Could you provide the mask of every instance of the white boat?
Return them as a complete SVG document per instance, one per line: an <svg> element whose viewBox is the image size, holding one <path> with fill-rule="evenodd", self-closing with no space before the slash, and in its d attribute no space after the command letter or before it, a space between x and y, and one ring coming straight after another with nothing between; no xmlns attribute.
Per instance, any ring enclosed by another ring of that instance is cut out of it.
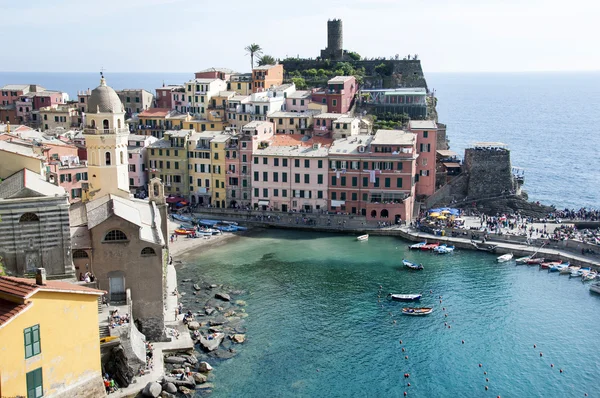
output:
<svg viewBox="0 0 600 398"><path fill-rule="evenodd" d="M516 259L515 262L518 264L524 264L532 257L530 256L524 256L526 257L521 257Z"/></svg>
<svg viewBox="0 0 600 398"><path fill-rule="evenodd" d="M438 254L446 254L453 253L454 249L455 251L455 246L452 246L442 245L433 249L434 252Z"/></svg>
<svg viewBox="0 0 600 398"><path fill-rule="evenodd" d="M391 293L387 295L393 300L398 301L414 301L419 300L423 296L420 294L393 294Z"/></svg>
<svg viewBox="0 0 600 398"><path fill-rule="evenodd" d="M582 281L591 281L596 279L598 275L599 274L595 271L591 271L582 276Z"/></svg>
<svg viewBox="0 0 600 398"><path fill-rule="evenodd" d="M409 246L409 248L414 250L415 249L420 249L428 243L425 240L424 242L420 242Z"/></svg>
<svg viewBox="0 0 600 398"><path fill-rule="evenodd" d="M591 268L587 267L589 268L585 268L575 269L571 272L570 276L573 277L581 277L584 275L585 275L591 271Z"/></svg>
<svg viewBox="0 0 600 398"><path fill-rule="evenodd" d="M595 293L600 294L600 282L594 282L590 287L590 291Z"/></svg>
<svg viewBox="0 0 600 398"><path fill-rule="evenodd" d="M497 261L498 263L507 262L513 259L513 255L512 253L508 253L503 255L502 255L497 258Z"/></svg>
<svg viewBox="0 0 600 398"><path fill-rule="evenodd" d="M415 307L413 308L404 308L402 309L402 313L406 315L418 316L422 316L430 314L433 310L433 308L429 307Z"/></svg>
<svg viewBox="0 0 600 398"><path fill-rule="evenodd" d="M564 268L559 271L560 274L569 274L573 271L575 270L579 270L581 268L577 266L569 266Z"/></svg>
<svg viewBox="0 0 600 398"><path fill-rule="evenodd" d="M367 234L359 236L357 238L358 241L367 241L369 237L369 235Z"/></svg>

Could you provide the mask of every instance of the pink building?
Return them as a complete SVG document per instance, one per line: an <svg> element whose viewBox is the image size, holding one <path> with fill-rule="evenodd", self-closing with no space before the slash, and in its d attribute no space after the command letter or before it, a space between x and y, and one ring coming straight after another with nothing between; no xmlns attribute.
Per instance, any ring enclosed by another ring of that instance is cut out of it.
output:
<svg viewBox="0 0 600 398"><path fill-rule="evenodd" d="M213 78L216 79L220 79L224 81L229 81L232 74L236 74L236 72L230 69L226 68L216 68L212 67L195 73L195 79L209 79Z"/></svg>
<svg viewBox="0 0 600 398"><path fill-rule="evenodd" d="M128 137L128 158L129 180L130 191L134 194L141 190L147 191L148 177L148 173L146 169L147 159L146 157L147 147L159 139L155 137L142 135L130 134Z"/></svg>
<svg viewBox="0 0 600 398"><path fill-rule="evenodd" d="M429 120L415 120L409 122L409 130L417 135L417 152L418 156L415 176L416 188L416 196L431 196L435 192L436 170L437 134L437 126L435 121Z"/></svg>
<svg viewBox="0 0 600 398"><path fill-rule="evenodd" d="M30 88L30 85L16 84L9 84L11 85L6 85L0 88L0 105L9 105L15 103L19 98L21 96L25 93L29 92Z"/></svg>
<svg viewBox="0 0 600 398"><path fill-rule="evenodd" d="M299 134L274 135L268 146L259 146L258 150L253 153L252 176L252 204L255 209L265 209L270 208L284 212L303 210L309 212L327 209L327 162L328 148L331 144L332 140L325 138L315 137L303 142L304 136Z"/></svg>
<svg viewBox="0 0 600 398"><path fill-rule="evenodd" d="M311 101L311 92L309 91L300 90L288 95L286 99L285 106L286 111L291 112L303 112L309 110L308 106Z"/></svg>
<svg viewBox="0 0 600 398"><path fill-rule="evenodd" d="M358 86L354 76L336 76L328 81L327 89L314 91L312 94L312 100L318 103L327 104L327 113L347 113L350 109L353 103L354 98L358 90Z"/></svg>
<svg viewBox="0 0 600 398"><path fill-rule="evenodd" d="M69 196L70 202L73 203L81 200L82 192L82 184L88 181L88 169L86 161L81 161L78 155L78 148L74 145L63 143L51 143L43 142L43 150L47 160L47 177L48 181L56 185L63 187Z"/></svg>
<svg viewBox="0 0 600 398"><path fill-rule="evenodd" d="M185 93L183 85L170 85L164 86L157 89L156 90L155 102L154 107L157 108L175 109L174 97L174 93Z"/></svg>
<svg viewBox="0 0 600 398"><path fill-rule="evenodd" d="M241 132L238 140L239 144L238 167L239 171L240 183L239 189L241 193L240 196L240 205L244 207L251 207L252 197L253 192L252 187L252 177L253 153L257 152L259 146L264 146L264 143L269 141L273 137L275 129L273 123L266 121L260 121L256 120L246 124L240 128Z"/></svg>
<svg viewBox="0 0 600 398"><path fill-rule="evenodd" d="M361 135L335 140L329 151L329 210L335 212L364 215L370 221L381 221L393 223L412 219L413 213L415 187L413 182L416 154L416 134L395 130L380 130L374 135Z"/></svg>

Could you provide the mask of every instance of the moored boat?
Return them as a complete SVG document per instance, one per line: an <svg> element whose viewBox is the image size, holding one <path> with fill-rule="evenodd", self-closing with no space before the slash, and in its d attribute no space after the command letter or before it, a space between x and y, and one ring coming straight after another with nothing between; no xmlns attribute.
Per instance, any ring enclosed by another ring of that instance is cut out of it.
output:
<svg viewBox="0 0 600 398"><path fill-rule="evenodd" d="M395 294L389 293L388 295L392 300L399 301L414 301L419 300L422 296L422 294Z"/></svg>
<svg viewBox="0 0 600 398"><path fill-rule="evenodd" d="M600 282L594 282L590 287L590 291L595 293L600 294Z"/></svg>
<svg viewBox="0 0 600 398"><path fill-rule="evenodd" d="M369 237L369 235L367 234L359 236L357 238L358 241L367 241Z"/></svg>
<svg viewBox="0 0 600 398"><path fill-rule="evenodd" d="M439 246L439 242L435 243L429 244L426 244L420 247L420 250L424 251L433 250L437 247Z"/></svg>
<svg viewBox="0 0 600 398"><path fill-rule="evenodd" d="M427 315L431 313L434 309L430 307L415 307L413 308L404 308L402 309L402 313L406 315L419 316Z"/></svg>
<svg viewBox="0 0 600 398"><path fill-rule="evenodd" d="M560 274L569 274L573 271L575 270L579 270L581 268L578 266L569 266L564 268L559 271Z"/></svg>
<svg viewBox="0 0 600 398"><path fill-rule="evenodd" d="M512 253L508 253L497 257L497 262L500 263L507 262L513 259L513 255Z"/></svg>
<svg viewBox="0 0 600 398"><path fill-rule="evenodd" d="M524 264L532 257L530 256L524 256L526 257L521 257L516 259L515 262L518 264Z"/></svg>
<svg viewBox="0 0 600 398"><path fill-rule="evenodd" d="M582 280L583 282L590 281L597 279L598 273L595 271L591 271L583 275L582 276Z"/></svg>
<svg viewBox="0 0 600 398"><path fill-rule="evenodd" d="M586 267L586 268L573 269L570 275L572 277L581 277L591 271L591 269L590 267Z"/></svg>
<svg viewBox="0 0 600 398"><path fill-rule="evenodd" d="M446 254L453 253L455 249L455 246L451 246L443 245L433 249L438 254Z"/></svg>
<svg viewBox="0 0 600 398"><path fill-rule="evenodd" d="M544 262L540 264L539 263L540 268L544 269L548 269L551 267L558 265L559 265L563 262L557 261L559 262L553 261L555 262Z"/></svg>
<svg viewBox="0 0 600 398"><path fill-rule="evenodd" d="M404 259L402 261L405 266L411 269L416 270L423 270L424 268L422 264L419 264L413 263Z"/></svg>
<svg viewBox="0 0 600 398"><path fill-rule="evenodd" d="M568 269L569 265L568 261L567 263L562 263L551 266L548 270L548 272L560 272L564 269Z"/></svg>
<svg viewBox="0 0 600 398"><path fill-rule="evenodd" d="M538 265L544 262L544 258L531 258L526 261L526 264L531 265Z"/></svg>
<svg viewBox="0 0 600 398"><path fill-rule="evenodd" d="M201 219L197 221L199 224L211 227L218 223L218 221L214 220Z"/></svg>
<svg viewBox="0 0 600 398"><path fill-rule="evenodd" d="M409 246L410 249L413 250L417 250L421 248L423 246L427 244L427 243L425 240L424 242L420 242Z"/></svg>

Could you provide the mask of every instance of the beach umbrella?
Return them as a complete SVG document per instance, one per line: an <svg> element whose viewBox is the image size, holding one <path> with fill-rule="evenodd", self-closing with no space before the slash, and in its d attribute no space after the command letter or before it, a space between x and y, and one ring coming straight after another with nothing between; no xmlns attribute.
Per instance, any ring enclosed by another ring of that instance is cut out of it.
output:
<svg viewBox="0 0 600 398"><path fill-rule="evenodd" d="M440 215L440 213L434 212L432 213L430 213L429 216L432 217L439 217Z"/></svg>
<svg viewBox="0 0 600 398"><path fill-rule="evenodd" d="M441 215L437 217L439 220L443 220L447 219L447 217L442 215Z"/></svg>
<svg viewBox="0 0 600 398"><path fill-rule="evenodd" d="M443 214L449 214L452 212L449 210L444 210L440 212Z"/></svg>
<svg viewBox="0 0 600 398"><path fill-rule="evenodd" d="M442 210L438 208L434 209L431 209L427 212L432 213L438 213Z"/></svg>

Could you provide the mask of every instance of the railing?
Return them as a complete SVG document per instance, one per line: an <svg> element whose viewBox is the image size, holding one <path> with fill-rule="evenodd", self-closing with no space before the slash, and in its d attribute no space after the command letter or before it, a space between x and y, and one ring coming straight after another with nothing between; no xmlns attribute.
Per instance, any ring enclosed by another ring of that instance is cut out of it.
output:
<svg viewBox="0 0 600 398"><path fill-rule="evenodd" d="M92 128L86 127L84 130L84 134L94 134L96 135L109 134L124 133L129 134L129 130L126 128L108 129L104 129Z"/></svg>

